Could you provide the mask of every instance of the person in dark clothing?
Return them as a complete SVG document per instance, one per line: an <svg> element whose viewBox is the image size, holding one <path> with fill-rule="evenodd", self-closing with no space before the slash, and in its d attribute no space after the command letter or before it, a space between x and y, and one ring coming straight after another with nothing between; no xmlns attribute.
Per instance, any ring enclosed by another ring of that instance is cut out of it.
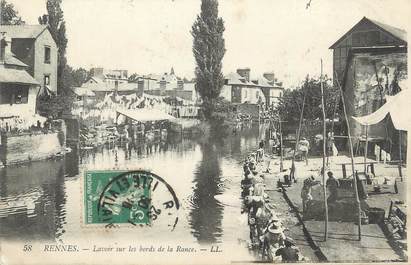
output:
<svg viewBox="0 0 411 265"><path fill-rule="evenodd" d="M241 184L242 191L241 193L242 197L246 197L246 196L250 195L250 189L253 185L253 179L249 177L250 173L251 173L248 169L248 167L244 169L244 179L242 179Z"/></svg>
<svg viewBox="0 0 411 265"><path fill-rule="evenodd" d="M335 202L338 198L338 190L339 184L338 180L334 178L333 174L330 170L327 174L328 176L328 178L326 182L326 187L329 189L330 195L327 200L328 203L335 203Z"/></svg>
<svg viewBox="0 0 411 265"><path fill-rule="evenodd" d="M259 143L259 148L263 149L264 147L264 140L261 140Z"/></svg>
<svg viewBox="0 0 411 265"><path fill-rule="evenodd" d="M299 251L295 248L293 248L293 244L294 245L291 241L286 239L284 242L284 244L285 246L277 250L275 254L277 256L281 256L283 262L297 262L299 259Z"/></svg>

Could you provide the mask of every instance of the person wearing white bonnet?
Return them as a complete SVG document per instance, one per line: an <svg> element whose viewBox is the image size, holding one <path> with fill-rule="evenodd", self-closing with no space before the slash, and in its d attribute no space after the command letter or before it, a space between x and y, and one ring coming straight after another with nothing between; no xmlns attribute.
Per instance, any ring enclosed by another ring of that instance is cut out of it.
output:
<svg viewBox="0 0 411 265"><path fill-rule="evenodd" d="M282 246L284 245L284 241L286 237L278 219L277 217L276 219L272 219L269 223L261 239L264 245L270 249L274 247L274 251L278 249Z"/></svg>

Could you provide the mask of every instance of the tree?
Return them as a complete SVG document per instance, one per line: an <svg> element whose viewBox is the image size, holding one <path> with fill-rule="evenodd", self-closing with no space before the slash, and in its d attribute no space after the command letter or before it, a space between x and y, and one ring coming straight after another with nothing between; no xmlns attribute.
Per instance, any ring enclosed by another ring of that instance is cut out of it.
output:
<svg viewBox="0 0 411 265"><path fill-rule="evenodd" d="M321 97L320 79L310 78L307 76L301 87L292 90L288 89L285 90L282 98L280 98L276 108L277 113L281 116L283 120L297 122L300 115L304 97L304 93L306 93L305 105L304 109L303 118L309 120L322 120ZM338 117L340 108L338 108L339 102L339 91L331 85L330 79L325 76L324 87L325 109L327 118L331 119L334 117Z"/></svg>
<svg viewBox="0 0 411 265"><path fill-rule="evenodd" d="M4 0L1 0L0 5L0 25L20 25L25 24L25 23L19 15L17 10L15 10L14 5L10 3L8 3Z"/></svg>
<svg viewBox="0 0 411 265"><path fill-rule="evenodd" d="M68 65L67 64L63 71L62 77L63 79L63 83L69 88L75 87L79 87L90 78L91 75L90 72L83 68L74 69Z"/></svg>
<svg viewBox="0 0 411 265"><path fill-rule="evenodd" d="M57 118L61 118L61 116L65 113L69 113L69 111L73 108L74 96L73 94L66 93L63 95L59 95L51 97L44 97L37 98L37 110L39 114L47 117L51 117L55 119Z"/></svg>
<svg viewBox="0 0 411 265"><path fill-rule="evenodd" d="M222 72L222 62L225 52L225 41L223 37L223 33L225 29L223 19L218 16L218 0L202 0L201 7L201 11L193 25L191 33L193 37L193 52L196 63L195 73L196 81L196 89L202 98L204 115L206 119L211 119L215 108L215 102L219 95L224 82L224 78Z"/></svg>
<svg viewBox="0 0 411 265"><path fill-rule="evenodd" d="M66 27L64 19L64 15L61 6L62 0L48 0L46 5L47 9L47 15L39 16L39 24L47 24L52 36L56 42L58 49L58 67L57 71L58 77L58 93L66 93L70 88L68 84L64 83L65 78L63 77L63 73L68 70L66 68L67 63L66 54L66 50L68 42L66 35Z"/></svg>

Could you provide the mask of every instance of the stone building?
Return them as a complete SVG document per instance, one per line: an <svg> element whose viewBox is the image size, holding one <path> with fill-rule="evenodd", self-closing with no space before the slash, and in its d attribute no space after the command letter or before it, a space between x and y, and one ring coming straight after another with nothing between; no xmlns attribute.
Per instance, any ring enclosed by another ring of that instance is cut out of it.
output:
<svg viewBox="0 0 411 265"><path fill-rule="evenodd" d="M5 33L11 40L11 52L22 62L28 66L27 71L40 84L42 92L50 92L57 93L57 66L58 48L47 26L43 25L2 25L0 31Z"/></svg>
<svg viewBox="0 0 411 265"><path fill-rule="evenodd" d="M39 89L40 83L33 78L27 71L30 67L22 62L11 52L11 39L7 38L5 34L0 37L0 127L4 127L5 124L11 125L14 118L31 117L35 115L36 105L36 97Z"/></svg>
<svg viewBox="0 0 411 265"><path fill-rule="evenodd" d="M251 79L250 68L241 68L235 73L231 73L225 76L225 83L220 94L220 96L233 103L241 104L245 103L252 104L263 104L266 106L272 106L280 96L281 97L284 89L274 76L274 73L265 73L263 76Z"/></svg>

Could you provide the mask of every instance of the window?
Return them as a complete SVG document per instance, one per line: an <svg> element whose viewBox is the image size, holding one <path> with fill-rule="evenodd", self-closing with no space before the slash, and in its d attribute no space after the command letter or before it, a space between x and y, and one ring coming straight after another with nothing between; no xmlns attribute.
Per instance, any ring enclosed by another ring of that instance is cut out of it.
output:
<svg viewBox="0 0 411 265"><path fill-rule="evenodd" d="M45 45L44 54L44 63L50 64L51 58L51 52L50 47L46 46Z"/></svg>
<svg viewBox="0 0 411 265"><path fill-rule="evenodd" d="M18 87L20 88L16 88L14 92L14 103L17 104L24 104L28 103L28 87Z"/></svg>
<svg viewBox="0 0 411 265"><path fill-rule="evenodd" d="M44 75L44 86L49 86L50 84L50 75Z"/></svg>
<svg viewBox="0 0 411 265"><path fill-rule="evenodd" d="M11 104L9 105L18 104L26 104L28 101L28 93L29 87L27 86L18 85L14 84L3 84L2 88L4 88L5 89L0 89L0 104Z"/></svg>

